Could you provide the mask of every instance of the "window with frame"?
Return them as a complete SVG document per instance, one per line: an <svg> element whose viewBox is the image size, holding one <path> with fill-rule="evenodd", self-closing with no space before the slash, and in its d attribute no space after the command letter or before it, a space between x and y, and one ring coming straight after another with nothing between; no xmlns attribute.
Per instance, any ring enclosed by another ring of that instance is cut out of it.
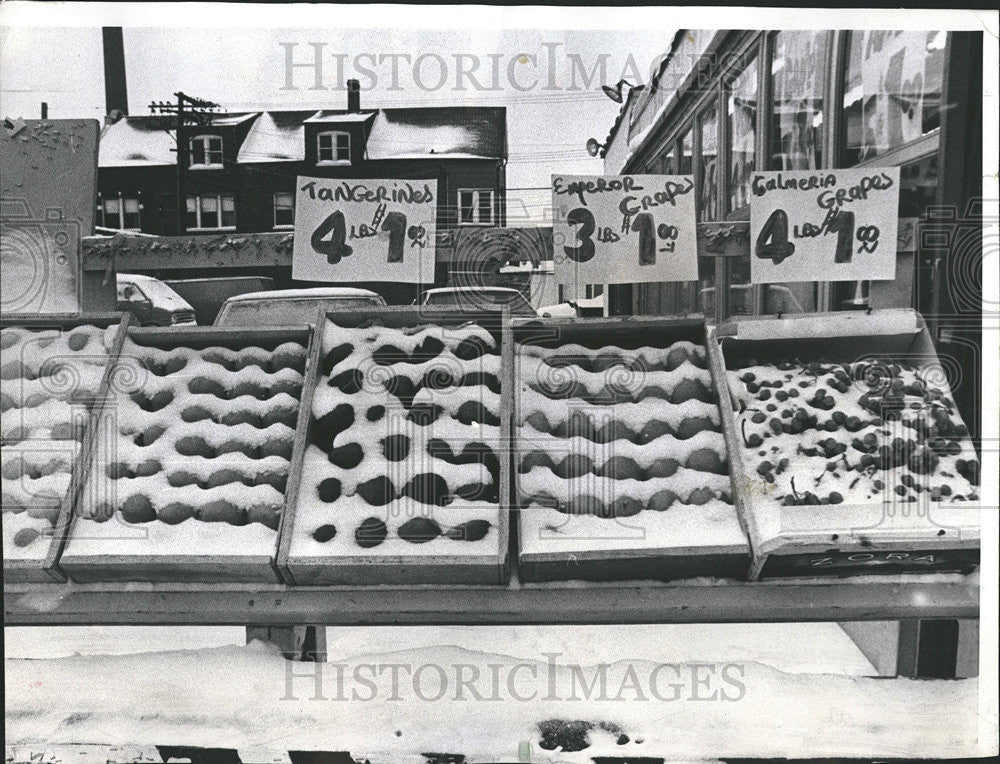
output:
<svg viewBox="0 0 1000 764"><path fill-rule="evenodd" d="M690 175L693 171L693 131L689 128L683 135L679 142L680 152L677 164L679 174Z"/></svg>
<svg viewBox="0 0 1000 764"><path fill-rule="evenodd" d="M727 93L727 134L728 148L727 197L728 201L727 212L732 212L748 206L750 177L756 168L756 132L758 87L757 60L755 55L732 82Z"/></svg>
<svg viewBox="0 0 1000 764"><path fill-rule="evenodd" d="M912 32L904 31L867 30L849 33L843 87L843 127L841 139L843 166L850 167L868 161L931 133L939 128L944 65L947 31Z"/></svg>
<svg viewBox="0 0 1000 764"><path fill-rule="evenodd" d="M350 134L342 131L328 131L317 134L317 163L332 163L349 164L351 159L350 148Z"/></svg>
<svg viewBox="0 0 1000 764"><path fill-rule="evenodd" d="M700 220L710 221L718 219L718 187L719 183L718 130L718 111L716 105L712 104L701 115L699 121L700 145L701 150L698 199L699 203L698 211Z"/></svg>
<svg viewBox="0 0 1000 764"><path fill-rule="evenodd" d="M220 136L206 135L200 135L192 138L190 142L190 167L221 167L223 163L223 141Z"/></svg>
<svg viewBox="0 0 1000 764"><path fill-rule="evenodd" d="M772 38L773 51L770 63L770 78L772 97L770 108L770 170L808 171L823 168L822 141L824 76L830 33L825 31L777 31Z"/></svg>
<svg viewBox="0 0 1000 764"><path fill-rule="evenodd" d="M102 227L119 230L141 230L141 205L138 197L126 197L119 193L115 196L101 197L97 209L99 223Z"/></svg>
<svg viewBox="0 0 1000 764"><path fill-rule="evenodd" d="M186 229L214 229L218 230L235 229L236 224L235 199L233 195L221 195L217 196L199 196L187 197L186 204Z"/></svg>
<svg viewBox="0 0 1000 764"><path fill-rule="evenodd" d="M473 225L493 225L495 221L494 208L495 199L493 190L487 189L462 189L458 191L459 209L459 223Z"/></svg>
<svg viewBox="0 0 1000 764"><path fill-rule="evenodd" d="M273 194L273 222L274 228L289 228L294 226L294 194L291 192L278 192Z"/></svg>

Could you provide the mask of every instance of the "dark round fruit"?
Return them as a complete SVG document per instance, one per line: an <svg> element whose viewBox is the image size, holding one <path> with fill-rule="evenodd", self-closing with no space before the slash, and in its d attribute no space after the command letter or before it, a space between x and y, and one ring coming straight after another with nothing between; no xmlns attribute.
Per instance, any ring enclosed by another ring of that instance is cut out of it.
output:
<svg viewBox="0 0 1000 764"><path fill-rule="evenodd" d="M382 439L381 444L385 457L388 461L397 462L406 459L410 451L410 438L403 434L395 434Z"/></svg>
<svg viewBox="0 0 1000 764"><path fill-rule="evenodd" d="M492 525L486 520L472 520L450 528L443 534L448 538L452 540L465 541L478 541L485 537Z"/></svg>
<svg viewBox="0 0 1000 764"><path fill-rule="evenodd" d="M318 487L318 493L320 500L329 503L338 499L341 495L341 483L337 478L330 477L321 481Z"/></svg>
<svg viewBox="0 0 1000 764"><path fill-rule="evenodd" d="M126 498L121 507L121 514L126 523L139 523L150 522L156 519L156 513L149 498L140 494L135 494Z"/></svg>
<svg viewBox="0 0 1000 764"><path fill-rule="evenodd" d="M398 534L400 538L411 543L426 543L441 535L441 528L436 522L428 518L422 517L414 517L399 527Z"/></svg>
<svg viewBox="0 0 1000 764"><path fill-rule="evenodd" d="M350 356L355 347L350 343L344 343L332 349L325 357L322 364L321 369L323 376L329 376L334 368L341 362Z"/></svg>
<svg viewBox="0 0 1000 764"><path fill-rule="evenodd" d="M312 537L319 542L324 543L333 539L336 534L336 529L334 525L330 524L326 524L319 527L313 532Z"/></svg>
<svg viewBox="0 0 1000 764"><path fill-rule="evenodd" d="M391 480L385 476L379 476L359 485L356 492L369 504L375 506L383 506L396 499L396 490Z"/></svg>
<svg viewBox="0 0 1000 764"><path fill-rule="evenodd" d="M765 414L761 412L757 412L751 417L751 421L756 424L763 423L767 418Z"/></svg>
<svg viewBox="0 0 1000 764"><path fill-rule="evenodd" d="M354 394L358 392L362 389L364 376L360 369L349 369L333 377L328 382L329 386L334 387L346 394Z"/></svg>
<svg viewBox="0 0 1000 764"><path fill-rule="evenodd" d="M356 443L349 443L329 451L328 459L331 463L343 469L352 469L360 464L364 457L364 451L360 444Z"/></svg>
<svg viewBox="0 0 1000 764"><path fill-rule="evenodd" d="M29 545L39 537L40 535L39 531L34 528L26 527L19 530L14 537L14 542L17 547L25 547Z"/></svg>
<svg viewBox="0 0 1000 764"><path fill-rule="evenodd" d="M412 478L403 489L402 495L413 499L421 503L442 506L449 504L452 500L447 483L438 473L423 473Z"/></svg>
<svg viewBox="0 0 1000 764"><path fill-rule="evenodd" d="M373 517L369 517L362 522L355 532L355 540L358 545L363 548L371 548L377 546L383 542L389 533L385 523L380 519Z"/></svg>
<svg viewBox="0 0 1000 764"><path fill-rule="evenodd" d="M384 416L386 412L386 407L382 405L375 405L368 408L366 415L367 421L374 422L381 420Z"/></svg>

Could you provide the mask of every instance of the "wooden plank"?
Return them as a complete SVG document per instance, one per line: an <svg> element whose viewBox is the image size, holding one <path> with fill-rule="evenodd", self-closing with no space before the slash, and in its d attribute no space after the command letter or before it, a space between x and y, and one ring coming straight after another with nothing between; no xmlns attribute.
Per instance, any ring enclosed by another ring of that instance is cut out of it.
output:
<svg viewBox="0 0 1000 764"><path fill-rule="evenodd" d="M706 537L693 546L663 546L639 548L615 545L614 539L600 539L591 549L547 552L527 550L524 541L527 525L522 519L518 565L524 581L545 582L571 579L593 581L634 580L643 579L665 581L708 575L732 578L746 578L750 563L749 543L745 537L739 545ZM556 347L574 343L590 347L608 346L633 347L640 345L659 347L680 340L689 340L704 347L709 339L704 318L629 317L589 319L516 319L512 322L516 343ZM728 404L728 396L723 389L725 381L719 374L711 356L707 355L706 364L715 386L714 401L717 406ZM516 478L522 444L516 436L517 428L512 424L512 472ZM515 425L518 420L518 372L514 361L511 365L511 387L514 392ZM738 476L729 464L729 473L732 496L737 497L735 482ZM734 508L733 515L738 521L740 515Z"/></svg>
<svg viewBox="0 0 1000 764"><path fill-rule="evenodd" d="M77 582L120 581L146 582L163 581L222 581L248 583L269 583L281 580L276 561L280 534L276 532L273 550L269 556L235 553L223 556L138 554L118 555L61 555L58 560L58 570ZM164 348L176 347L180 344L201 348L216 345L238 349L256 345L264 345L273 348L287 341L297 341L306 347L307 364L312 348L315 327L304 324L300 326L254 328L182 327L128 328L128 337L142 345ZM77 491L72 517L61 544L61 550L65 553L67 542L80 515L83 490L95 471L90 458L82 484ZM302 423L308 412L300 395L292 458L305 435ZM282 510L282 518L287 514L289 505L287 493Z"/></svg>
<svg viewBox="0 0 1000 764"><path fill-rule="evenodd" d="M192 584L9 584L4 587L5 625L277 625L300 624L330 625L545 624L614 624L741 622L883 621L888 619L979 618L979 576L927 577L916 575L893 579L878 578L791 580L756 583L714 580L704 582L589 584L559 584L491 586L331 587L291 587L282 585Z"/></svg>
<svg viewBox="0 0 1000 764"><path fill-rule="evenodd" d="M74 503L80 489L92 446L98 413L115 373L115 366L130 322L131 314L113 312L86 314L17 315L5 314L0 321L0 327L19 327L33 329L59 329L67 332L80 325L91 325L105 328L117 324L116 330L97 392L88 412L79 451L71 471L69 488L60 503L59 511L45 558L40 560L4 560L4 577L6 582L31 582L66 581L65 573L57 567L56 562L65 542Z"/></svg>
<svg viewBox="0 0 1000 764"><path fill-rule="evenodd" d="M741 505L754 556L751 578L814 575L836 575L939 571L969 573L979 565L979 507L957 503L933 505L937 525L918 513L883 523L889 516L881 502L862 505L836 505L773 507L760 503L754 479L747 473L742 439L737 430L735 413L731 404L722 408L730 457L744 476L737 487L743 494ZM772 356L779 350L788 357L814 358L821 355L834 362L879 358L904 360L938 377L944 376L922 317L911 309L888 309L869 313L794 314L783 317L741 317L717 328L721 342L709 349L720 354L722 368L736 367L742 358ZM767 513L777 513L780 531L765 536L761 529ZM885 333L873 328L882 317ZM900 333L900 327L912 325L912 331ZM823 336L814 334L818 326ZM851 322L861 325L852 330Z"/></svg>
<svg viewBox="0 0 1000 764"><path fill-rule="evenodd" d="M496 554L462 555L431 554L398 556L374 553L350 555L295 556L291 553L296 519L294 499L288 503L287 520L282 524L277 566L286 582L309 586L396 585L415 583L430 585L460 584L494 585L502 583L507 579L509 552L509 418L511 390L505 375L501 372L500 431L497 456L499 461L498 546ZM459 307L388 306L390 307L326 311L320 310L314 343L320 347L323 341L323 329L328 317L345 326L352 326L374 318L387 327L404 328L430 324L453 326L474 320L500 339L501 371L511 364L508 308L472 311ZM317 350L312 376L308 380L311 388L302 396L310 401L305 415L311 420L311 402L316 385L320 382L321 350ZM291 491L296 499L300 490L301 464L308 440L306 431Z"/></svg>

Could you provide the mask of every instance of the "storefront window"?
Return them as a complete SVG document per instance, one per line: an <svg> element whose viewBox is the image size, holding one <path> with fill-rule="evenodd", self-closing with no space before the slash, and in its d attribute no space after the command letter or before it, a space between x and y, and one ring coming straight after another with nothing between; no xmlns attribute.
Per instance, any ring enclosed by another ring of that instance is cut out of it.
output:
<svg viewBox="0 0 1000 764"><path fill-rule="evenodd" d="M686 175L693 173L692 157L693 153L693 139L692 130L688 129L681 138L680 144L681 152L678 159L678 173Z"/></svg>
<svg viewBox="0 0 1000 764"><path fill-rule="evenodd" d="M698 285L698 311L708 317L713 322L715 307L715 291L717 258L711 257L698 257L699 280Z"/></svg>
<svg viewBox="0 0 1000 764"><path fill-rule="evenodd" d="M850 32L844 87L844 164L850 166L867 161L930 133L939 127L944 57L947 32L872 31Z"/></svg>
<svg viewBox="0 0 1000 764"><path fill-rule="evenodd" d="M673 149L665 153L661 158L661 170L663 174L671 175L677 173L676 165L675 150Z"/></svg>
<svg viewBox="0 0 1000 764"><path fill-rule="evenodd" d="M752 60L738 77L732 83L727 100L727 135L729 144L728 193L728 212L743 208L749 204L749 181L756 164L755 147L758 81L756 61Z"/></svg>
<svg viewBox="0 0 1000 764"><path fill-rule="evenodd" d="M719 170L718 155L718 114L716 106L711 106L701 115L700 122L701 149L700 166L701 172L699 194L699 220L716 220L718 216L717 194L719 181L718 174Z"/></svg>
<svg viewBox="0 0 1000 764"><path fill-rule="evenodd" d="M814 170L822 167L821 131L823 120L823 76L826 59L829 32L787 31L776 33L773 38L773 53L770 69L773 102L771 114L771 170Z"/></svg>

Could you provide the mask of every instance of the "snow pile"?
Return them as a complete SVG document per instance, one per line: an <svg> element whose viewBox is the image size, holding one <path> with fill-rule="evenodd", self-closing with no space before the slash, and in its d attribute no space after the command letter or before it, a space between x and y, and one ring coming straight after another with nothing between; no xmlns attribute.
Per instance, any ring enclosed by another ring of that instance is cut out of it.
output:
<svg viewBox="0 0 1000 764"><path fill-rule="evenodd" d="M166 349L142 345L129 338L122 350L123 363L131 365L131 385L122 385L103 419L89 482L64 556L114 554L273 554L291 459L307 349L297 342L283 342L274 347L189 347L181 344Z"/></svg>
<svg viewBox="0 0 1000 764"><path fill-rule="evenodd" d="M60 508L70 485L72 471L77 460L90 408L99 390L107 364L109 351L117 326L113 325L107 329L85 324L68 329L34 329L26 327L6 327L0 330L0 347L4 355L0 369L0 426L3 442L0 452L4 560L45 558Z"/></svg>
<svg viewBox="0 0 1000 764"><path fill-rule="evenodd" d="M526 553L703 546L745 546L745 541L736 516L720 415L704 346L688 341L677 341L665 347L644 346L632 349L609 346L590 348L571 343L552 348L524 343L517 346L517 428L518 500L522 510L522 549Z"/></svg>
<svg viewBox="0 0 1000 764"><path fill-rule="evenodd" d="M323 336L321 373L313 399L309 444L305 453L290 554L293 558L341 555L498 555L500 419L500 349L496 338L475 322L455 327L426 324L397 329L374 323L349 329L327 320Z"/></svg>
<svg viewBox="0 0 1000 764"><path fill-rule="evenodd" d="M659 663L647 660L625 660L594 666L570 665L553 656L533 660L444 646L344 658L328 664L290 663L260 644L248 646L133 655L6 661L6 744L73 743L206 746L243 749L348 751L354 756L389 761L422 760L419 754L429 751L509 761L518 760L519 743L530 742L533 761L589 762L596 756L690 758L723 757L951 757L977 754L977 680L925 681L785 673L757 663Z"/></svg>

